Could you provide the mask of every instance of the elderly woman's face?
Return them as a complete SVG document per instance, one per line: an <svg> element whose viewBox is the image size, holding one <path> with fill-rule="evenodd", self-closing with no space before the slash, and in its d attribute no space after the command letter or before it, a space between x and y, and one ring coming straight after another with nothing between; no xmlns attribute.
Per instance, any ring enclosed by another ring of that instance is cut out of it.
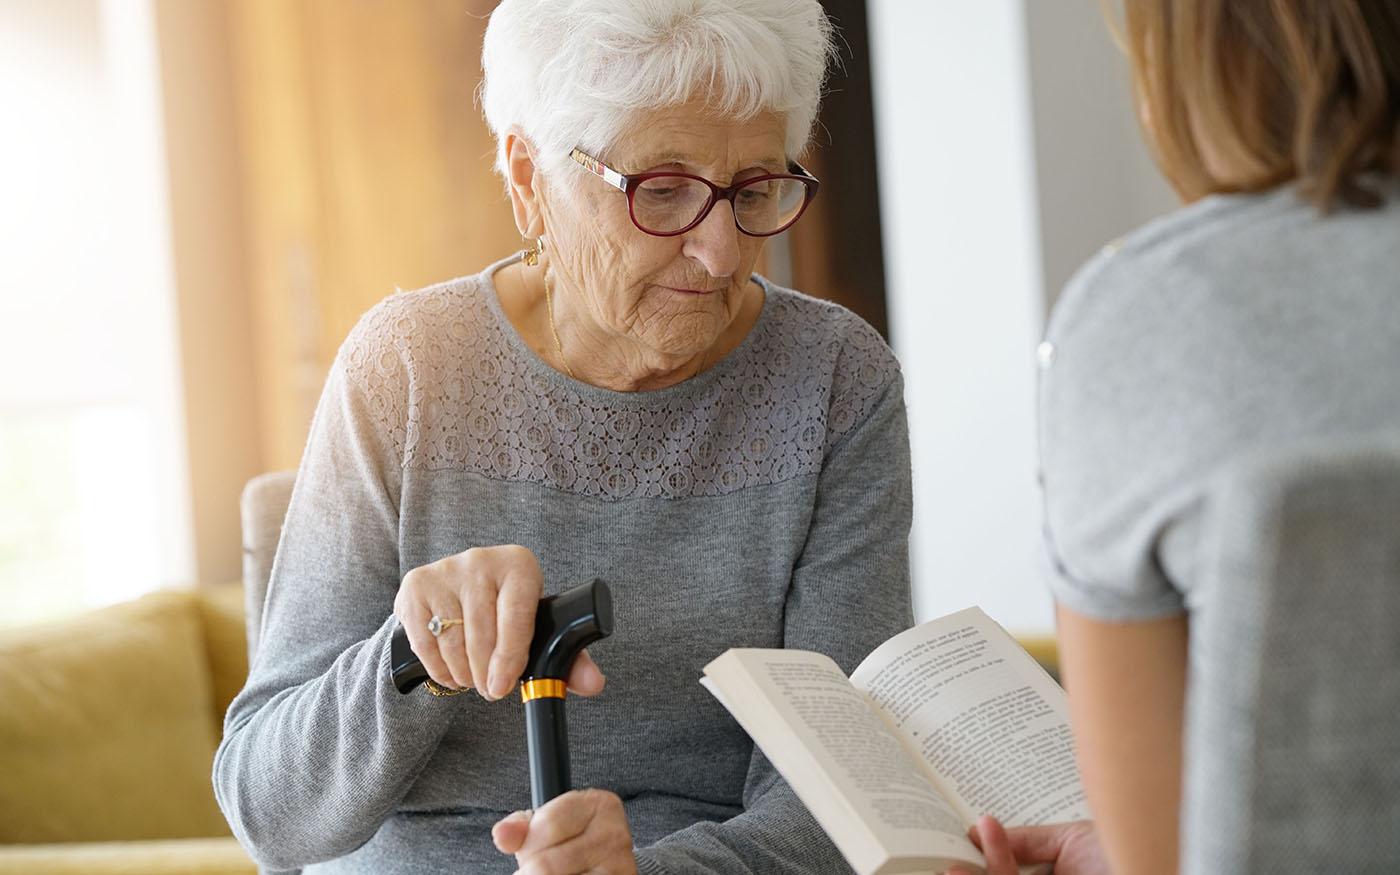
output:
<svg viewBox="0 0 1400 875"><path fill-rule="evenodd" d="M749 288L749 278L764 241L738 231L729 202L719 200L704 221L687 233L670 238L645 234L630 221L626 194L579 169L575 177L553 182L543 207L551 271L562 293L576 295L602 330L627 339L658 355L692 356L709 347L738 314ZM784 120L778 114L764 114L743 122L717 118L697 105L683 105L649 114L614 148L596 158L624 174L671 170L699 175L723 187L737 177L786 171Z"/></svg>

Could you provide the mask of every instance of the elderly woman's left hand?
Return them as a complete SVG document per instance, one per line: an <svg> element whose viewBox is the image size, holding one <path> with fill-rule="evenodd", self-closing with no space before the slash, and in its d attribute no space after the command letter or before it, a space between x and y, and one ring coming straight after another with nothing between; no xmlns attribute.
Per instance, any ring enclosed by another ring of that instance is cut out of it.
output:
<svg viewBox="0 0 1400 875"><path fill-rule="evenodd" d="M621 800L613 793L595 789L566 792L534 812L517 812L498 822L492 832L495 845L501 852L516 855L519 875L578 875L584 873L603 875L636 875L637 871L630 831Z"/></svg>

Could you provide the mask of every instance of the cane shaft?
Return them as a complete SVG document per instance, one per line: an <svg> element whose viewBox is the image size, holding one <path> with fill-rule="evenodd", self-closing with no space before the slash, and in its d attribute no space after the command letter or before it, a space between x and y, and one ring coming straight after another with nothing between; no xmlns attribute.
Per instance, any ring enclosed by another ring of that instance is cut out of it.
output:
<svg viewBox="0 0 1400 875"><path fill-rule="evenodd" d="M568 738L564 699L550 696L529 699L524 703L531 782L532 806L537 810L547 802L571 789L571 782Z"/></svg>

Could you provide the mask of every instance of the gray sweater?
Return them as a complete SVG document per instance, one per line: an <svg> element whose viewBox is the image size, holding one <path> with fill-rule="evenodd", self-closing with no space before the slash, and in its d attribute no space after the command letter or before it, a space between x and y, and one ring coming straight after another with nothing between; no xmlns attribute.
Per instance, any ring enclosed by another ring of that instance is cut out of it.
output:
<svg viewBox="0 0 1400 875"><path fill-rule="evenodd" d="M1259 194L1211 196L1146 226L1088 263L1067 288L1053 316L1042 351L1041 446L1050 582L1057 600L1075 611L1107 621L1144 620L1193 610L1210 594L1199 591L1208 499L1216 485L1279 447L1331 442L1395 431L1400 424L1400 179L1383 184L1390 200L1378 210L1339 209L1324 218L1290 186Z"/></svg>
<svg viewBox="0 0 1400 875"><path fill-rule="evenodd" d="M237 837L260 864L275 870L311 866L318 872L512 872L515 861L493 849L491 824L530 803L522 708L516 695L491 704L471 693L451 698L396 693L387 676L393 598L406 571L474 546L519 543L538 555L550 593L599 575L614 589L616 632L591 650L609 679L602 695L568 703L574 784L609 789L623 798L642 873L848 872L846 865L798 800L729 715L697 682L704 664L730 647L794 647L826 652L848 671L882 640L911 624L907 547L911 508L908 442L899 366L877 333L847 310L764 282L764 312L740 347L698 377L656 392L618 393L576 382L552 370L525 345L501 310L489 277L499 264L479 275L388 298L363 317L339 352L316 412L273 569L259 646L246 687L232 704L213 769L217 798Z"/></svg>

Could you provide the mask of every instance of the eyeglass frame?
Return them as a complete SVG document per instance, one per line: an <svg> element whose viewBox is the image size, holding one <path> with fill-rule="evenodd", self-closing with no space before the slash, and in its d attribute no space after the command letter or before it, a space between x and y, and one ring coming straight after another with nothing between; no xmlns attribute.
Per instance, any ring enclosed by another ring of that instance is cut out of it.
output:
<svg viewBox="0 0 1400 875"><path fill-rule="evenodd" d="M622 174L577 147L570 151L570 157L582 167L627 195L630 220L637 229L648 235L660 237L673 237L687 233L702 223L721 199L729 201L737 230L748 236L761 238L773 236L789 229L800 219L816 195L820 185L819 180L795 161L789 161L789 174L762 174L722 187L701 176L677 171L651 171L635 174ZM710 189L710 200L691 223L675 231L659 232L644 228L635 216L635 193L642 183L657 177L678 177L698 181ZM792 219L776 230L764 233L751 232L740 226L734 198L741 188L772 179L798 179L804 183L804 200Z"/></svg>

